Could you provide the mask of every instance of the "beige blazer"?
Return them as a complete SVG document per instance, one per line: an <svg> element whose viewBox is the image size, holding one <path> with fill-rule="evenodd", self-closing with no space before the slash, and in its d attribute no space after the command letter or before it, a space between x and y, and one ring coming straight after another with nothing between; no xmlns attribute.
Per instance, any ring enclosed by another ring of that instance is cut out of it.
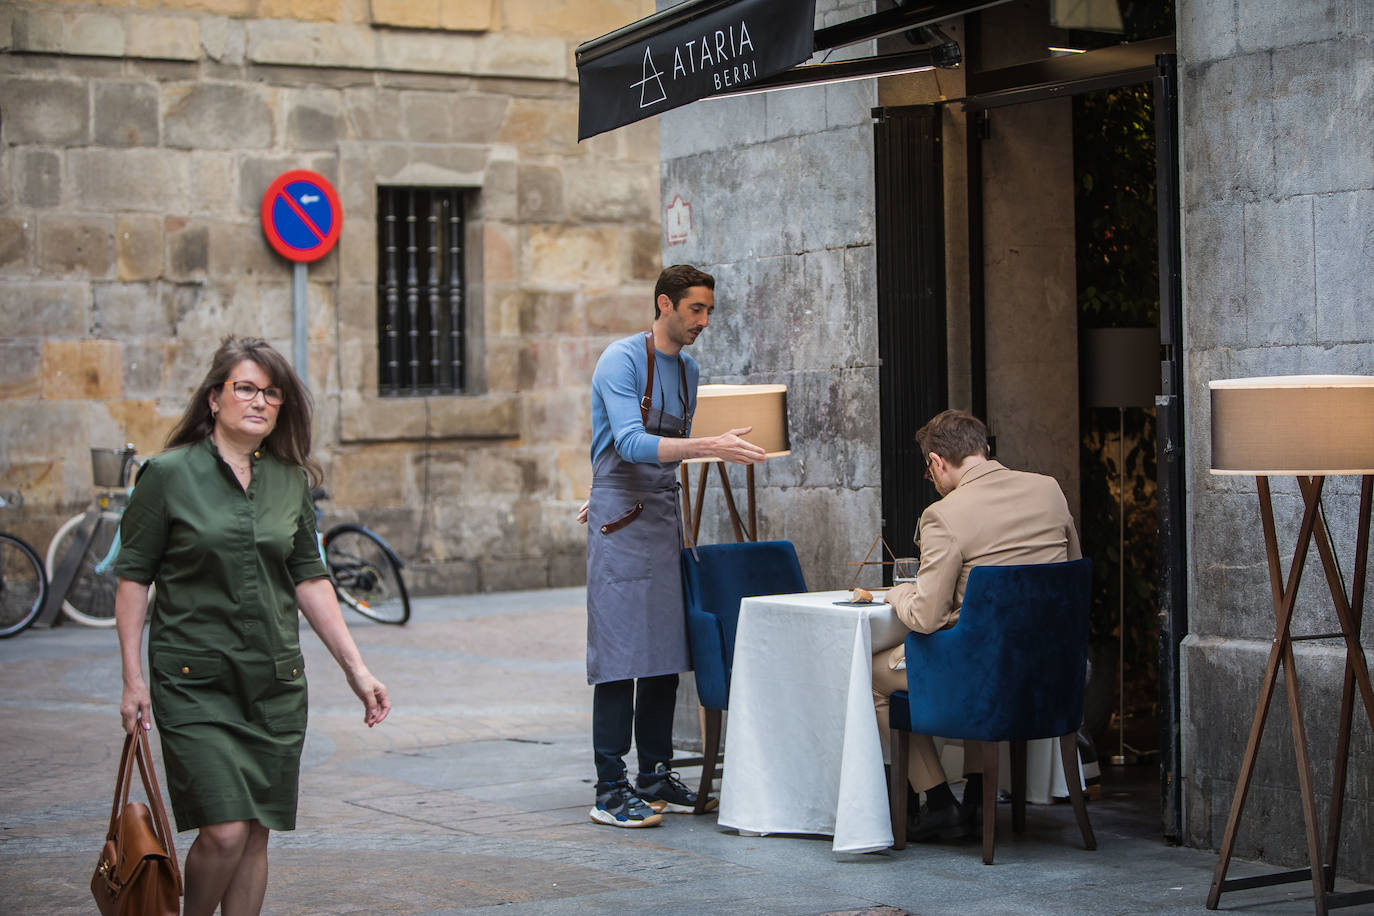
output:
<svg viewBox="0 0 1374 916"><path fill-rule="evenodd" d="M886 598L905 625L915 632L929 633L956 624L969 574L974 566L1061 562L1082 557L1081 545L1062 490L1052 477L1012 470L993 460L970 467L953 491L924 510L919 523L920 564L917 583L904 583L888 590ZM888 666L895 669L904 658L904 644L889 652Z"/></svg>

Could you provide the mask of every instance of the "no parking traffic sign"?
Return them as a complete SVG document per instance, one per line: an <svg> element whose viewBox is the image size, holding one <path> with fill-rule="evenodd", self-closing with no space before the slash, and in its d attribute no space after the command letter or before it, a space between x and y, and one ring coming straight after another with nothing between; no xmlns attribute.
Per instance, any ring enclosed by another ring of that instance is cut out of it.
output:
<svg viewBox="0 0 1374 916"><path fill-rule="evenodd" d="M328 180L316 172L302 169L285 172L272 181L264 195L261 207L261 221L268 243L283 257L299 263L313 262L327 254L338 240L342 226L342 212L339 197Z"/></svg>

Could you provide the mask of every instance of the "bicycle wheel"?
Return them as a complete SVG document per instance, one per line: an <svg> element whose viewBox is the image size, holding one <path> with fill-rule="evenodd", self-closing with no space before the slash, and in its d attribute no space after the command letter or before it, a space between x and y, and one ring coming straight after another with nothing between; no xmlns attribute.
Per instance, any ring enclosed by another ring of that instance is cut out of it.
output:
<svg viewBox="0 0 1374 916"><path fill-rule="evenodd" d="M78 569L64 598L62 609L73 620L85 625L99 627L110 627L115 624L114 609L117 579L112 573L98 574L94 568L106 555L118 529L120 515L109 511L100 513L92 540L85 551ZM79 527L86 517L84 513L70 519L59 528L49 545L47 556L48 569L55 570L75 539Z"/></svg>
<svg viewBox="0 0 1374 916"><path fill-rule="evenodd" d="M389 546L381 538L364 528L352 525L340 525L331 529L324 537L324 552L331 578L341 602L365 616L382 623L403 624L410 618L410 603L400 571L400 563Z"/></svg>
<svg viewBox="0 0 1374 916"><path fill-rule="evenodd" d="M42 563L35 551L24 540L0 532L0 638L14 635L29 626L41 611L46 597L47 583Z"/></svg>

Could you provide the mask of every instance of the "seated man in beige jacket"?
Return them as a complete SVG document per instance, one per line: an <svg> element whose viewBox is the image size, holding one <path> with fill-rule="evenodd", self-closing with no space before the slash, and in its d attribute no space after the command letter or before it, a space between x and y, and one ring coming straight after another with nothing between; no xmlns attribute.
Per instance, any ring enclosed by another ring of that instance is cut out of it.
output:
<svg viewBox="0 0 1374 916"><path fill-rule="evenodd" d="M916 432L916 439L927 464L926 474L942 497L923 511L915 539L921 551L917 582L897 585L885 595L901 620L913 631L927 633L956 625L970 570L976 566L1061 562L1082 557L1079 540L1062 489L1052 477L1008 469L988 456L987 428L979 419L963 411L947 409ZM908 776L913 790L926 793L927 800L908 827L909 840L967 836L979 821L978 805L981 798L981 743L965 740L966 806L955 803L930 735L910 735ZM873 693L881 735L887 735L889 697L894 691L907 689L904 645L876 654L873 661Z"/></svg>

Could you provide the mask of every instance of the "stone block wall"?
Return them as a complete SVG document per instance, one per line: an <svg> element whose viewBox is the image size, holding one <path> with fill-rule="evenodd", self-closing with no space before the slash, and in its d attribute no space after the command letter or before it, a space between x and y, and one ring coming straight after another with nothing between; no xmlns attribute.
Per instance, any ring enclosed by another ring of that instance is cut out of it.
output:
<svg viewBox="0 0 1374 916"><path fill-rule="evenodd" d="M786 383L792 453L766 462L755 472L760 538L793 541L810 589L842 588L853 575L845 561L859 558L879 529L880 495L872 131L870 112L877 99L874 81L864 81L705 101L660 116L661 204L666 209L679 200L691 208L688 238L661 250L664 263L692 263L716 275L716 308L710 326L693 349L705 383ZM715 472L707 489L701 538L704 543L734 540ZM817 27L857 18L872 10L872 3L818 1ZM742 504L744 472L733 471ZM848 57L872 51L844 48Z"/></svg>
<svg viewBox="0 0 1374 916"><path fill-rule="evenodd" d="M646 0L580 0L553 11L536 0L408 3L385 0L168 0L149 4L13 2L0 9L0 138L0 488L24 493L25 507L4 522L41 547L64 518L84 507L92 495L88 447L134 443L142 455L156 452L225 333L261 335L291 353L291 267L265 243L259 221L260 199L271 178L292 167L318 170L338 187L346 219L337 249L308 268L309 379L316 401L316 448L332 495L327 520L362 520L386 536L407 561L411 590L456 592L579 584L584 578L585 536L574 515L590 484L588 384L596 356L607 342L646 323L660 261L657 125L651 121L577 144L575 45L651 12ZM466 189L472 392L454 397L382 398L377 385L377 186L456 186Z"/></svg>
<svg viewBox="0 0 1374 916"><path fill-rule="evenodd" d="M1367 4L1342 0L1309 0L1280 4L1239 4L1229 0L1180 0L1178 5L1181 99L1189 542L1189 633L1182 656L1187 842L1206 847L1220 844L1274 627L1254 479L1210 476L1209 379L1308 373L1374 374L1374 294L1368 281L1374 262L1374 125L1367 116L1374 98L1374 13ZM1306 863L1296 766L1282 689L1274 700L1235 855L1287 864ZM1343 655L1335 640L1299 644L1297 663L1320 812L1329 801ZM1367 718L1356 712L1339 871L1362 881L1374 880L1374 798L1368 776L1374 756ZM1348 584L1353 573L1356 482L1335 478L1328 480L1323 503ZM1293 633L1334 632L1338 627L1315 551L1303 572ZM1302 507L1293 480L1273 479L1280 553L1290 558ZM1363 644L1374 645L1374 633L1366 625Z"/></svg>

